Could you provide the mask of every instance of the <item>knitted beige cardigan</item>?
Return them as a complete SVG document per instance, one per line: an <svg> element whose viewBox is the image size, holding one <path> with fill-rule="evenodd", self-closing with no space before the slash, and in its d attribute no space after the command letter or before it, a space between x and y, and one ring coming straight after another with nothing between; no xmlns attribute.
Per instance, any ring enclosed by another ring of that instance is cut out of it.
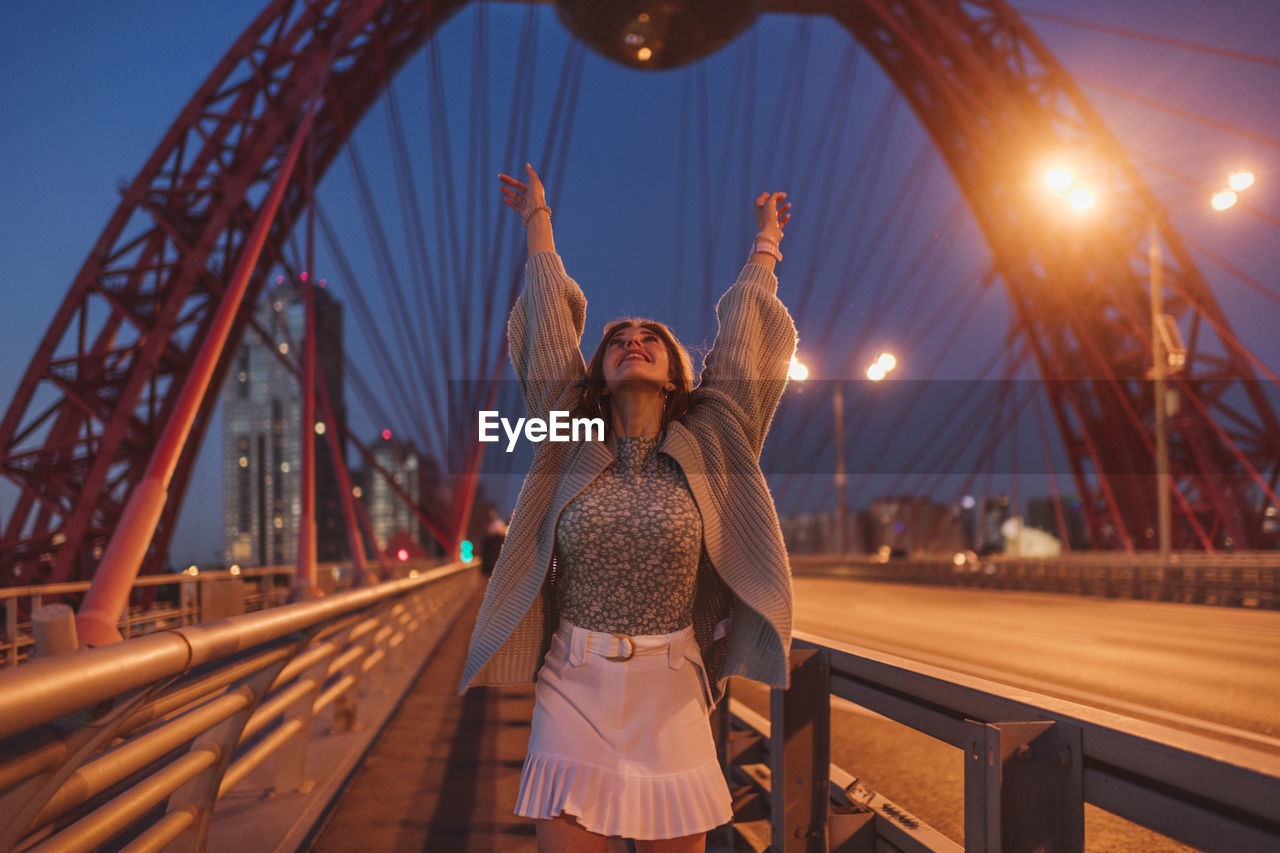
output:
<svg viewBox="0 0 1280 853"><path fill-rule="evenodd" d="M767 268L749 262L717 305L719 329L686 415L668 425L660 450L672 456L682 468L703 520L704 548L694 606L694 627L717 699L723 694L723 678L733 674L781 687L787 686L793 603L790 569L776 512L758 461L763 442L784 386L797 339L795 325L776 295L777 279ZM556 526L562 509L615 459L615 440L539 443L518 498L508 533L475 624L460 692L473 685L533 682L559 622L552 567ZM554 252L533 253L527 264L525 285L509 317L508 339L511 358L531 417L547 418L549 410L573 411L586 368L579 347L585 324L586 298Z"/></svg>

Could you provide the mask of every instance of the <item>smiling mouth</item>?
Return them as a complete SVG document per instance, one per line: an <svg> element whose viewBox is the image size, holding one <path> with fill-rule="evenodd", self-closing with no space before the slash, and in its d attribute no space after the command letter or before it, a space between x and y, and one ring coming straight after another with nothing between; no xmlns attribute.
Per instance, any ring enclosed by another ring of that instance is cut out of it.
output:
<svg viewBox="0 0 1280 853"><path fill-rule="evenodd" d="M636 352L632 352L622 357L618 363L622 364L632 360L637 360L647 362L650 360L644 354Z"/></svg>

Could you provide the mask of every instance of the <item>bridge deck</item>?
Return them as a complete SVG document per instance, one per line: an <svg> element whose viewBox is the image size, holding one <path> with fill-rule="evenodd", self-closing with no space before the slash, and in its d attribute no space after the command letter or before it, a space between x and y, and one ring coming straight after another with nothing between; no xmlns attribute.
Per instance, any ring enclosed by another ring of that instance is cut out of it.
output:
<svg viewBox="0 0 1280 853"><path fill-rule="evenodd" d="M535 853L535 822L512 813L527 746L533 705L533 686L472 689L463 696L457 694L472 624L479 606L479 594L465 609L357 770L309 849L315 853L345 853L352 850ZM712 834L708 851L728 851L721 840L724 830ZM624 841L611 839L610 851L627 851Z"/></svg>

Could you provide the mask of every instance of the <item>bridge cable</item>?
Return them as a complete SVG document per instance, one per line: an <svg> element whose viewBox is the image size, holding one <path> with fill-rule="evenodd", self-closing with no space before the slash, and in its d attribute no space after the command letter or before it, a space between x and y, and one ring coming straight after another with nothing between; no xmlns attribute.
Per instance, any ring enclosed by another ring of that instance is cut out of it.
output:
<svg viewBox="0 0 1280 853"><path fill-rule="evenodd" d="M1165 101L1136 93L1085 73L1076 72L1072 76L1085 84L1154 109L1234 135L1271 148L1280 148L1280 140L1265 134L1244 129L1224 121L1212 118L1191 110L1173 105Z"/></svg>
<svg viewBox="0 0 1280 853"><path fill-rule="evenodd" d="M377 269L381 292L392 310L391 324L401 361L405 366L409 380L420 380L423 348L416 332L409 323L410 312L404 296L404 290L393 259L377 204L355 139L352 135L347 141L348 158L357 194L357 199L369 244ZM424 409L418 408L418 427L424 430L430 422ZM430 401L430 385L424 383L424 393Z"/></svg>
<svg viewBox="0 0 1280 853"><path fill-rule="evenodd" d="M1038 19L1150 43L1159 44L1228 58L1245 62L1280 68L1280 59L1186 40L1172 38L1090 21L1059 14L1017 6L1018 12L1025 18Z"/></svg>
<svg viewBox="0 0 1280 853"><path fill-rule="evenodd" d="M979 369L976 377L967 381L967 387L962 396L965 401L950 422L938 418L933 430L921 444L923 452L910 454L912 462L891 486L891 490L901 489L910 477L922 475L935 478L943 476L955 466L964 452L981 431L986 419L990 419L997 408L987 399L999 391L999 385L986 385L984 397L983 390L987 375L995 368L1004 352L997 350ZM887 436L880 446L869 454L868 459L879 460L886 458L899 437L896 432ZM927 384L921 383L910 402L910 411L918 405L927 389ZM945 354L958 336L958 331L935 360L935 369L944 359ZM926 459L937 459L936 463L928 466L934 471L916 471ZM855 501L866 487L865 482L860 482L851 496ZM958 426L952 421L958 420L966 405L973 408ZM980 304L980 299L973 298L963 320ZM929 491L936 490L937 485L933 485ZM944 431L949 437L944 442Z"/></svg>
<svg viewBox="0 0 1280 853"><path fill-rule="evenodd" d="M379 69L385 83L386 115L401 214L401 220L417 311L417 326L421 331L419 365L432 364L432 349L427 342L436 342L435 353L448 376L452 374L452 355L448 346L439 346L439 342L447 340L445 328L448 319L438 310L433 317L427 309L426 300L438 287L431 270L420 202L398 98L393 81L388 77L380 30L377 34ZM438 404L427 407L430 417L428 434L435 440L424 449L438 460L443 459L447 444L445 423L441 415L442 406ZM424 369L416 372L428 400L433 399Z"/></svg>
<svg viewBox="0 0 1280 853"><path fill-rule="evenodd" d="M873 132L864 139L863 146L855 160L855 168L839 193L833 197L840 200L852 200L857 198L865 176L875 163L875 175L879 174L886 147L895 127L899 101L896 91L889 87L872 122ZM829 246L837 244L833 237L840 215L830 215L818 223L819 231L815 235L815 246ZM848 233L856 235L865 233L866 221L870 214L871 204L851 205L857 212ZM805 316L808 312L808 303L814 289L806 288L802 294L797 310L797 316ZM817 258L816 253L810 274L815 281L825 258ZM856 241L848 241L850 255L838 269L849 270ZM874 185L864 193L870 195Z"/></svg>
<svg viewBox="0 0 1280 853"><path fill-rule="evenodd" d="M397 411L401 423L408 427L421 421L410 413L411 398L383 337L377 333L377 323L363 293L359 279L346 256L331 222L325 212L323 204L317 198L316 203L317 216L329 253L338 267L360 324L367 342L381 370L384 384L390 381L391 404Z"/></svg>
<svg viewBox="0 0 1280 853"><path fill-rule="evenodd" d="M531 4L526 9L515 67L516 71L509 111L511 120L503 162L515 169L517 151L527 152L531 149L529 140L533 109L532 94L537 65L538 33L539 20L536 8ZM525 247L519 239L520 229L515 229L516 238L507 240L506 231L510 216L503 216L499 207L495 259L506 246L508 263L510 270L506 280L507 288L501 304L508 308L513 305L523 276L523 263ZM507 346L506 323L500 323L501 345L492 351L496 359L488 374L496 377L504 369ZM497 473L512 474L513 460L511 454L503 454L498 460ZM521 410L524 402L514 393L506 396L515 397L513 410ZM502 389L513 390L513 383L507 383Z"/></svg>
<svg viewBox="0 0 1280 853"><path fill-rule="evenodd" d="M825 164L839 164L840 143L848 133L848 120L854 100L852 93L856 85L861 55L855 40L846 51L836 75L836 83L830 87L828 106L823 110L823 122L818 132L816 150L808 160L807 169L800 182L799 198L815 224L828 221L833 215L831 207L835 186L830 176L834 174L834 167L829 167L826 180L818 180L819 170ZM820 260L816 252L805 258L806 270L800 277L801 281L816 281L815 269Z"/></svg>
<svg viewBox="0 0 1280 853"><path fill-rule="evenodd" d="M688 72L681 75L678 134L680 141L680 148L677 154L677 174L674 203L675 215L675 230L672 257L673 271L671 280L677 284L672 290L671 318L684 316L683 297L686 290L685 261L686 209L687 205L685 188L688 182L689 163L691 156L688 150L692 143L692 94Z"/></svg>
<svg viewBox="0 0 1280 853"><path fill-rule="evenodd" d="M901 283L885 283L875 291L874 303L864 312L872 317L882 317L891 312L908 288L910 281L924 263L932 258L934 262L931 270L923 277L925 281L936 282L938 273L957 235L962 208L958 202L948 216L950 240L931 243L916 257L913 265L898 278ZM945 303L943 310L935 313L931 323L917 333L916 326L923 314L914 314L915 322L903 331L903 345L913 352L924 336L932 333L934 325L941 321L944 311L954 306ZM851 345L849 353L843 357L844 367L838 370L832 381L844 383L855 377L852 367L859 352L865 352L865 343L850 335ZM845 434L853 434L846 446L853 446L870 413L864 410L858 412L845 426ZM899 238L885 267L895 269L897 253L901 246L902 238L908 229L904 226L895 232ZM810 420L801 428L810 435L816 430L821 430L820 421ZM827 340L833 337L834 322L828 324L817 340ZM787 446L798 446L807 439L798 435L786 440ZM887 307L880 304L886 293L891 294ZM978 290L974 295L975 302L982 294ZM954 327L957 335L960 327Z"/></svg>
<svg viewBox="0 0 1280 853"><path fill-rule="evenodd" d="M408 309L403 302L403 289L396 274L389 248L354 134L348 132L344 134L347 157L361 215L377 267L382 291L390 303L399 307L392 319L392 327L400 353L400 363L411 365L415 360L411 355L422 347L409 345L416 337L407 324ZM409 394L405 376L388 354L383 365L395 382L397 391L409 399L406 404L417 416L409 423L420 428L429 422L417 396ZM333 228L324 226L325 219L322 215L322 224L332 253L342 254ZM365 330L366 335L385 351L384 336L374 331L370 314L370 328ZM338 104L334 103L333 108L336 121L340 127L346 128L347 123ZM417 436L420 443L429 446L426 433L419 432ZM353 276L349 280L358 287L359 280ZM324 209L318 206L318 213Z"/></svg>
<svg viewBox="0 0 1280 853"><path fill-rule="evenodd" d="M951 333L945 344L935 357L935 363L930 372L935 371L946 359L946 355L963 329L966 322L979 303L984 292L974 286L967 306L962 313L960 321L951 325ZM953 307L951 303L942 303L937 311L925 322L918 324L921 328L910 327L905 334L908 350L917 350L923 337L932 334L932 330ZM853 447L871 413L869 408L859 410L845 425L846 447ZM938 253L933 272L926 278L935 279L937 269L944 263L952 241L946 241L930 247L930 253L940 246L945 247ZM798 435L783 442L787 446L799 446L806 443L803 437ZM846 369L834 381L844 383L850 380ZM817 419L809 419L806 432L810 434L814 431L813 424L822 422ZM960 214L953 209L954 219L958 220ZM817 441L808 441L812 446L818 446ZM980 274L976 273L971 278L976 281ZM958 233L958 228L952 228L952 234ZM969 284L959 290L966 292ZM913 403L907 414L915 407Z"/></svg>

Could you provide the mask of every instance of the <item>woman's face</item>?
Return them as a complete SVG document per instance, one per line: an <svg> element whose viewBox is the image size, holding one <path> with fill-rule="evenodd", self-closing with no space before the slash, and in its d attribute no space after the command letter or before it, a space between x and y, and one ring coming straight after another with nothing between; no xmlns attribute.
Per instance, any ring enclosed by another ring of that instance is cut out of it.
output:
<svg viewBox="0 0 1280 853"><path fill-rule="evenodd" d="M611 392L616 393L624 387L642 385L660 389L670 378L669 356L663 340L656 332L641 326L631 326L617 329L607 341L603 363L604 378Z"/></svg>

